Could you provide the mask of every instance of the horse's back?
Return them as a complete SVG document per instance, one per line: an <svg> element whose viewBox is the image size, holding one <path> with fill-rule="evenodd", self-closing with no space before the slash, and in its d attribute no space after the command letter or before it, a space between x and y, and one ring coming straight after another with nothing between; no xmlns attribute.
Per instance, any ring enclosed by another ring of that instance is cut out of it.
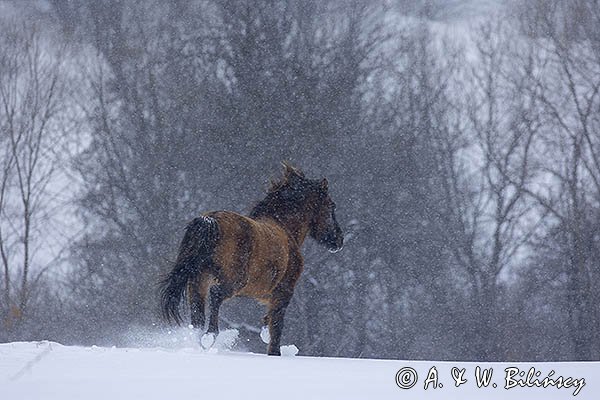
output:
<svg viewBox="0 0 600 400"><path fill-rule="evenodd" d="M231 287L234 295L247 296L267 300L273 288L284 276L287 268L289 256L289 238L285 230L275 223L267 220L255 220L233 212L225 211L206 213L205 216L216 219L219 230L219 239L213 255L213 260L220 272L220 278Z"/></svg>

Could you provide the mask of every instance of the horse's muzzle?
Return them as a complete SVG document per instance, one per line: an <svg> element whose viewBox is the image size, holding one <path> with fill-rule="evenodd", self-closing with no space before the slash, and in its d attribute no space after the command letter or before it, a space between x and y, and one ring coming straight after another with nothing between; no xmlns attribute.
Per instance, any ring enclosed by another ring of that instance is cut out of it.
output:
<svg viewBox="0 0 600 400"><path fill-rule="evenodd" d="M342 250L343 248L343 244L342 246L334 248L330 248L327 250L331 253L336 253Z"/></svg>
<svg viewBox="0 0 600 400"><path fill-rule="evenodd" d="M332 253L336 253L340 251L343 247L344 237L342 231L339 227L328 230L323 236L319 238L318 242L326 247L328 251Z"/></svg>
<svg viewBox="0 0 600 400"><path fill-rule="evenodd" d="M327 239L328 247L328 251L332 253L336 253L342 250L343 249L344 241L344 237L340 229L339 231L334 234L330 235L329 234Z"/></svg>

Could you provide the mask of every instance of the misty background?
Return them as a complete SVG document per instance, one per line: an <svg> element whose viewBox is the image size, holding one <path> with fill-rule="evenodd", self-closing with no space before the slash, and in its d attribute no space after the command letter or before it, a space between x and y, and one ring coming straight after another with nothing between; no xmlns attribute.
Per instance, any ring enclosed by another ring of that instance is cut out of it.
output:
<svg viewBox="0 0 600 400"><path fill-rule="evenodd" d="M65 344L138 345L145 338L171 329L159 318L157 280L171 268L186 222L203 211L225 209L245 213L263 196L269 180L279 178L281 160L289 160L312 178L327 177L346 240L344 251L333 255L310 241L304 248L306 266L286 315L283 343L295 343L304 355L408 359L525 361L600 360L600 2L596 0L468 1L255 0L148 1L2 0L0 8L0 342L49 339ZM241 349L264 352L258 333L263 310L251 300L234 299L223 306L221 328L239 328Z"/></svg>

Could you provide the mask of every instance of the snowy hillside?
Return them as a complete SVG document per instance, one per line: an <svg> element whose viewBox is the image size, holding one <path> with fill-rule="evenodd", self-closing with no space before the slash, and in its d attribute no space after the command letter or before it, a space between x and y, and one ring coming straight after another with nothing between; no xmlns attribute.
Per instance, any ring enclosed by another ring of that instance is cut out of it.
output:
<svg viewBox="0 0 600 400"><path fill-rule="evenodd" d="M271 398L294 399L400 399L404 398L435 399L517 399L569 399L580 386L576 399L597 399L600 392L600 363L486 364L421 361L406 361L296 357L271 357L257 354L189 348L176 349L152 348L145 349L131 348L68 347L52 342L20 342L0 344L0 399L198 399L211 398L266 399ZM505 389L506 370L511 368L518 368L526 373L531 367L540 373L539 382L554 371L551 377L558 380L561 375L570 388L519 388ZM487 388L477 388L475 374L478 366L484 369L493 368L492 378ZM401 389L396 382L397 373L403 368L404 374L398 376L401 385L410 385L412 376L409 368L413 368L419 379L411 389ZM467 381L457 388L453 382L461 379L461 368L465 369L462 378ZM431 382L428 389L424 391L424 383L429 375ZM436 372L438 387L434 388Z"/></svg>

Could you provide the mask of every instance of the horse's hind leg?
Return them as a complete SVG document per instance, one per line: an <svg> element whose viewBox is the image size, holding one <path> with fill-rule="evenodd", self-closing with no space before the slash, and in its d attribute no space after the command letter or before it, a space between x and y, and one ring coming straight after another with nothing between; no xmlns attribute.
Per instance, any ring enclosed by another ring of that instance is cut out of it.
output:
<svg viewBox="0 0 600 400"><path fill-rule="evenodd" d="M196 280L190 283L188 287L189 299L189 303L191 315L191 323L193 328L203 330L205 323L205 301L210 283L207 274L201 273Z"/></svg>
<svg viewBox="0 0 600 400"><path fill-rule="evenodd" d="M219 330L218 326L219 312L220 307L223 301L228 297L230 293L223 284L218 284L211 287L209 293L209 303L210 313L208 329L208 333L218 334Z"/></svg>
<svg viewBox="0 0 600 400"><path fill-rule="evenodd" d="M190 300L191 322L193 328L198 329L204 329L205 322L205 318L204 309L205 305L204 298L196 291L190 292Z"/></svg>

